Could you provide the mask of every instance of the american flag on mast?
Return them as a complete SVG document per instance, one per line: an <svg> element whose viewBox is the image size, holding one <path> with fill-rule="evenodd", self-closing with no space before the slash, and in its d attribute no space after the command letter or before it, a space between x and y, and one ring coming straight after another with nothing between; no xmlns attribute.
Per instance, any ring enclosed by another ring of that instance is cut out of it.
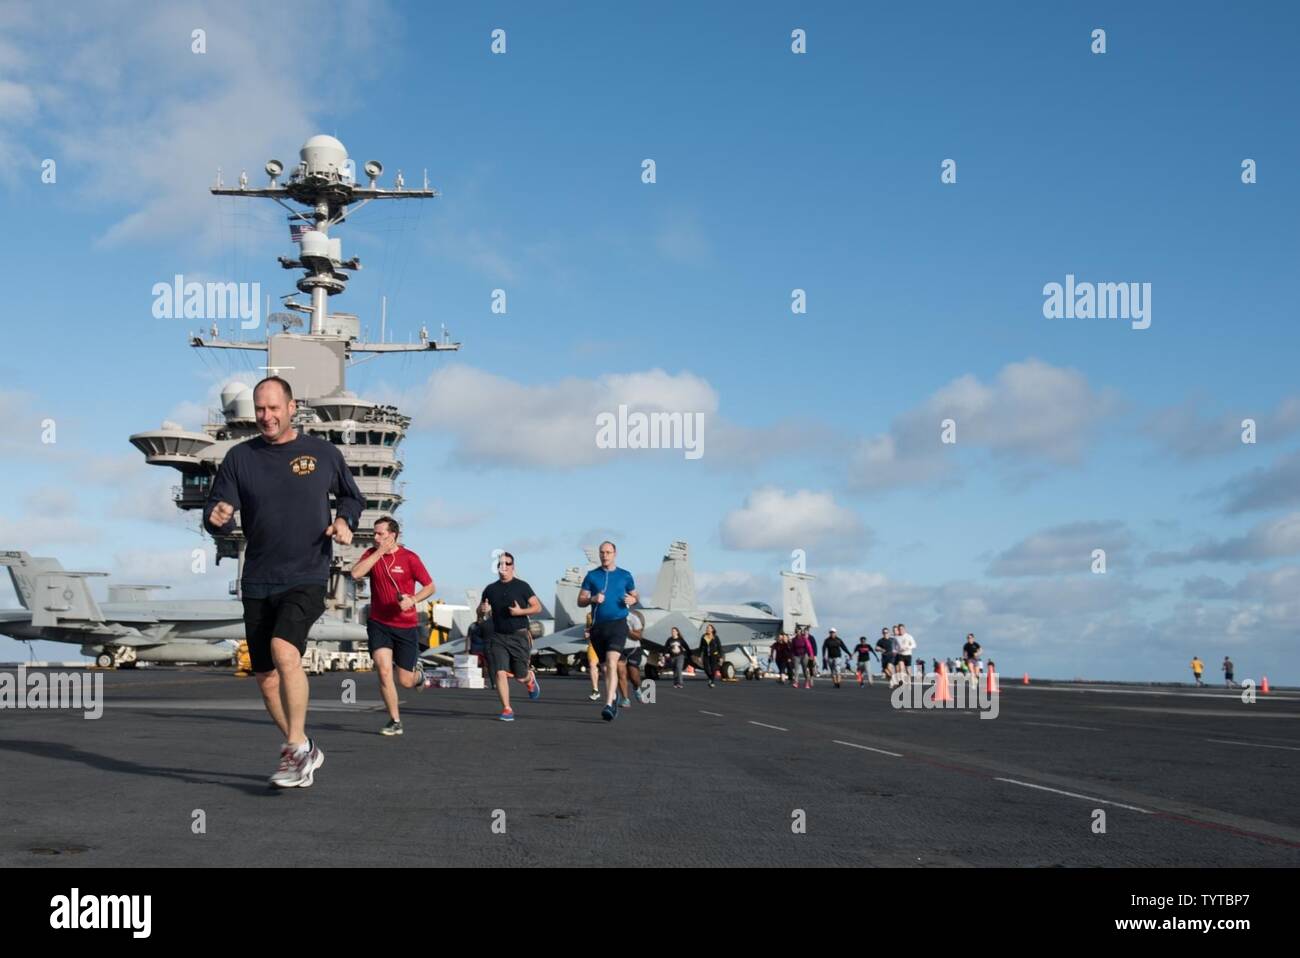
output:
<svg viewBox="0 0 1300 958"><path fill-rule="evenodd" d="M304 233L314 228L314 224L295 215L288 216L290 236L292 242L300 242Z"/></svg>

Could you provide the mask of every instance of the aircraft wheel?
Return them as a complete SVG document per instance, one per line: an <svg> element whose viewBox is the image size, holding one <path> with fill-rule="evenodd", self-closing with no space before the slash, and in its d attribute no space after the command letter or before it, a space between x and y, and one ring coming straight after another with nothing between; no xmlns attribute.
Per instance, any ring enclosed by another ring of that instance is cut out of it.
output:
<svg viewBox="0 0 1300 958"><path fill-rule="evenodd" d="M726 680L734 680L735 676L735 669L733 664L727 661L722 668L722 677Z"/></svg>
<svg viewBox="0 0 1300 958"><path fill-rule="evenodd" d="M105 652L98 655L95 661L97 666L105 669L112 668L114 663L112 655Z"/></svg>

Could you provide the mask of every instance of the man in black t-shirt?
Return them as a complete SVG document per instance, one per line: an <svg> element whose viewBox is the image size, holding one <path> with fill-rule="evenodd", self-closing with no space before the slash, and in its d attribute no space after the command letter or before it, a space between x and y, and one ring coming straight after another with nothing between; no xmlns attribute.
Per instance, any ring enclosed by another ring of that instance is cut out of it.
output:
<svg viewBox="0 0 1300 958"><path fill-rule="evenodd" d="M293 425L296 406L289 382L273 375L259 382L252 393L259 435L230 447L223 457L204 508L204 526L214 537L242 531L246 541L240 583L244 624L252 668L267 710L284 737L279 764L269 783L277 787L311 787L315 771L323 764L323 752L305 732L310 689L301 663L310 629L324 611L334 542L349 545L365 503L340 451L326 440L299 433ZM330 496L336 500L336 512L331 516Z"/></svg>
<svg viewBox="0 0 1300 958"><path fill-rule="evenodd" d="M871 672L870 661L873 651L871 644L865 636L861 636L853 651L857 657L857 678L859 686L863 687L864 677L867 684L875 684Z"/></svg>
<svg viewBox="0 0 1300 958"><path fill-rule="evenodd" d="M512 676L527 686L529 698L535 700L540 696L540 684L530 666L531 646L528 617L541 612L541 602L526 581L515 578L514 556L504 551L498 561L499 579L483 589L478 610L484 629L488 634L488 658L503 709L499 717L501 721L514 721L514 714L510 704L508 680Z"/></svg>
<svg viewBox="0 0 1300 958"><path fill-rule="evenodd" d="M980 658L981 646L975 639L974 634L968 634L962 650L968 678L973 685L977 683L981 667Z"/></svg>
<svg viewBox="0 0 1300 958"><path fill-rule="evenodd" d="M830 669L834 688L840 688L842 659L848 656L848 649L845 643L839 637L836 629L832 628L823 644L823 667Z"/></svg>

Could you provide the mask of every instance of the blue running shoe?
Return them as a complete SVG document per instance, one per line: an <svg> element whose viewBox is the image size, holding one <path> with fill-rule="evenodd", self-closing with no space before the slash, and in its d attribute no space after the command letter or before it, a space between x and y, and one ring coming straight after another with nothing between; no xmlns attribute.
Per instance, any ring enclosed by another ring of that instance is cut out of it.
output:
<svg viewBox="0 0 1300 958"><path fill-rule="evenodd" d="M530 700L537 700L540 696L540 684L534 672L532 684L528 689L528 696Z"/></svg>
<svg viewBox="0 0 1300 958"><path fill-rule="evenodd" d="M500 713L499 718L501 721L510 722L514 721L515 717L512 709L507 709Z"/></svg>

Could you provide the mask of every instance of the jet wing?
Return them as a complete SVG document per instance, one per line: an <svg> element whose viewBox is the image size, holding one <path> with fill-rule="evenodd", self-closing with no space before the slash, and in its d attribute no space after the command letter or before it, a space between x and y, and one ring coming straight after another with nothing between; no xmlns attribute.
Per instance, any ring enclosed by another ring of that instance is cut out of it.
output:
<svg viewBox="0 0 1300 958"><path fill-rule="evenodd" d="M0 610L0 622L30 622L32 615L30 611L26 610Z"/></svg>

